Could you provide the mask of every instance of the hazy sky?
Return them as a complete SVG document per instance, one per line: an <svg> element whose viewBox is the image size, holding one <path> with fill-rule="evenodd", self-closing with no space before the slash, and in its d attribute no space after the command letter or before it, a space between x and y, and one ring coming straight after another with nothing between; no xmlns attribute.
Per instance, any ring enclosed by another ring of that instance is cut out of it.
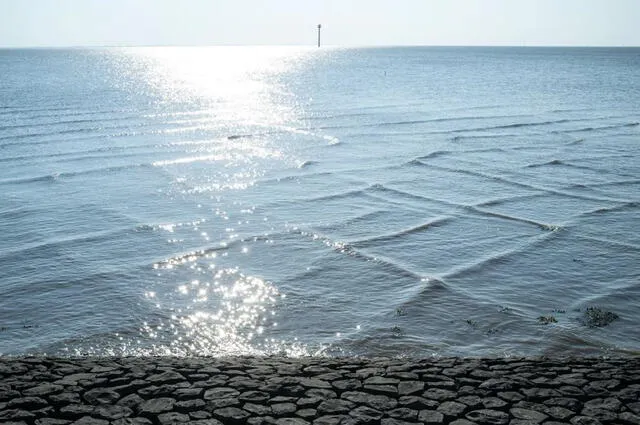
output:
<svg viewBox="0 0 640 425"><path fill-rule="evenodd" d="M640 45L640 0L0 0L0 46L167 45L250 44L315 44L316 24L323 23L323 43L338 45Z"/></svg>

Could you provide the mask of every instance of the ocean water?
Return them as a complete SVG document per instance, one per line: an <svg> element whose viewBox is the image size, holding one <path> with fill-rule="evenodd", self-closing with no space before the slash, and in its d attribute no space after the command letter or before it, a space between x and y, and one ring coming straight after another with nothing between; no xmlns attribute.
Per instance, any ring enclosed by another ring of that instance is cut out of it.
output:
<svg viewBox="0 0 640 425"><path fill-rule="evenodd" d="M156 47L142 48L0 50L0 354L191 355L249 354L406 356L621 355L638 354L640 344L640 48L446 48ZM597 311L608 320L595 323L588 317Z"/></svg>

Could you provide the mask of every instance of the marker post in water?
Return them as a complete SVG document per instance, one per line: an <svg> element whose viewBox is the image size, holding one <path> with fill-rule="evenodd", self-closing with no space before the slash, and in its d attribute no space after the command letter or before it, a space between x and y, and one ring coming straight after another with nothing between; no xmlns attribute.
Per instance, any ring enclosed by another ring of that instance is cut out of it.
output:
<svg viewBox="0 0 640 425"><path fill-rule="evenodd" d="M320 47L321 45L321 24L318 24L317 27L318 32L317 39L317 46Z"/></svg>

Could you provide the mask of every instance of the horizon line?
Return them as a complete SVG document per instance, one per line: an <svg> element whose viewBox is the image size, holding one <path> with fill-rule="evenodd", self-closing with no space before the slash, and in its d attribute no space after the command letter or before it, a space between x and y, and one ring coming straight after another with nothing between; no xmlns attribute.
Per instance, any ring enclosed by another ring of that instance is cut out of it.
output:
<svg viewBox="0 0 640 425"><path fill-rule="evenodd" d="M314 44L198 44L115 44L100 44L44 45L8 45L4 46L0 45L0 50L39 49L71 49L114 48L141 48L156 47L160 48L173 47L308 47L311 49L334 48L386 48L409 47L459 47L476 48L493 47L516 48L640 48L640 45L628 44L544 44L529 43L517 44L506 43L484 44L369 44L371 45L359 44L328 44L318 47Z"/></svg>

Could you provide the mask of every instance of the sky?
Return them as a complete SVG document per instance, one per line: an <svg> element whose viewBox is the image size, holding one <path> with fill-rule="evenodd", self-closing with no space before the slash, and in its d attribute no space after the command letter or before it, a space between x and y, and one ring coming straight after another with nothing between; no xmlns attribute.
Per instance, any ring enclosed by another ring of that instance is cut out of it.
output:
<svg viewBox="0 0 640 425"><path fill-rule="evenodd" d="M151 45L312 45L316 42L316 25L322 24L323 44L352 46L397 45L517 45L640 46L640 0L0 0L0 47Z"/></svg>

